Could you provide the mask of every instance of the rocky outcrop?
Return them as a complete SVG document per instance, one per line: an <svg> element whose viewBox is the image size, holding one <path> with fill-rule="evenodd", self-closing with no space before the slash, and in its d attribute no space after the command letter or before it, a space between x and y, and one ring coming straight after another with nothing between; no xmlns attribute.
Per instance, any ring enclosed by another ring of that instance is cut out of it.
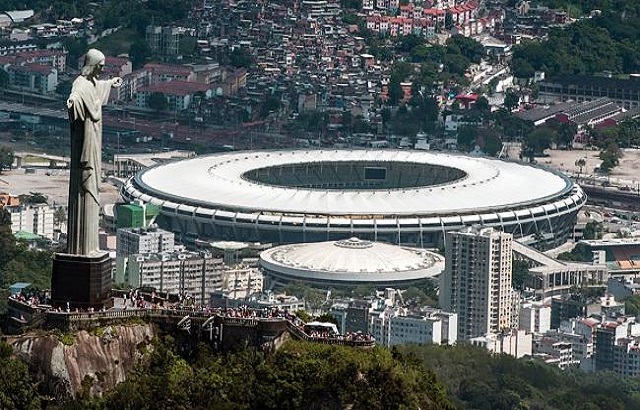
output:
<svg viewBox="0 0 640 410"><path fill-rule="evenodd" d="M137 325L135 326L111 326L93 329L90 333L86 331L80 331L74 334L57 335L53 334L41 335L24 335L8 340L16 353L24 359L52 396L60 399L71 396L75 396L84 389L88 388L91 394L100 394L111 389L118 383L124 381L127 375L148 350L149 345L155 335L152 325Z"/></svg>

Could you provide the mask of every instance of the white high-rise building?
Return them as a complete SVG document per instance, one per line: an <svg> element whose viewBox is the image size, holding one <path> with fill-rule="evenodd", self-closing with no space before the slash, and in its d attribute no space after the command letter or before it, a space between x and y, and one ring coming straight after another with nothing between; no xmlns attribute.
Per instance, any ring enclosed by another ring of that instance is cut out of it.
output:
<svg viewBox="0 0 640 410"><path fill-rule="evenodd" d="M512 278L512 235L484 227L471 227L459 232L446 233L445 269L442 275L439 297L440 307L446 311L458 313L458 339L465 340L512 328L514 323L512 304L514 292L511 286Z"/></svg>

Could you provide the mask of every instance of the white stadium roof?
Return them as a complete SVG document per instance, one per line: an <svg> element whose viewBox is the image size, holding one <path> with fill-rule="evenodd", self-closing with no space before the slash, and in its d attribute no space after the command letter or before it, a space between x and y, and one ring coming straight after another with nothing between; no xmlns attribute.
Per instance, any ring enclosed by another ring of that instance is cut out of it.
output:
<svg viewBox="0 0 640 410"><path fill-rule="evenodd" d="M147 194L185 204L237 211L316 215L431 215L469 213L492 209L498 212L504 209L543 202L544 198L553 198L569 191L573 186L571 181L560 174L535 166L486 158L404 150L309 150L305 151L268 151L229 153L206 156L162 165L145 171L137 176L138 183ZM242 175L254 169L286 165L337 161L400 162L437 165L463 170L466 176L458 180L440 185L395 189L345 189L299 188L269 185L245 179Z"/></svg>

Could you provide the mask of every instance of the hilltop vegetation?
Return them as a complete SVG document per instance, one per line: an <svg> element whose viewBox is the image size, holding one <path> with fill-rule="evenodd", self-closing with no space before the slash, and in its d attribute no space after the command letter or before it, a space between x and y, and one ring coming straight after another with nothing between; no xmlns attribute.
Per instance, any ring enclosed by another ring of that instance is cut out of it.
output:
<svg viewBox="0 0 640 410"><path fill-rule="evenodd" d="M272 355L250 350L245 350L221 356L215 355L203 344L187 357L181 357L171 347L174 341L169 338L157 344L146 367L140 367L129 379L103 398L91 398L85 395L59 408L68 409L313 409L341 409L349 407L353 409L427 409L440 410L453 409L444 389L433 373L416 362L409 361L384 349L360 350L339 346L332 346L291 341Z"/></svg>
<svg viewBox="0 0 640 410"><path fill-rule="evenodd" d="M138 367L129 378L103 397L91 397L88 393L92 383L88 378L84 384L86 391L74 400L64 403L51 403L47 395L37 393L36 384L31 380L26 366L17 359L10 358L8 346L0 347L0 375L6 382L0 384L0 407L7 409L36 409L49 401L48 409L234 409L403 409L546 410L623 409L640 408L640 381L605 373L583 373L577 370L562 371L552 366L508 356L491 356L484 349L467 345L451 347L435 346L404 346L391 349L360 350L346 347L289 341L277 352L269 354L247 349L222 355L215 354L203 343L192 350L180 348L172 337L167 336L157 343L145 364Z"/></svg>
<svg viewBox="0 0 640 410"><path fill-rule="evenodd" d="M637 379L625 378L607 372L585 373L577 369L562 371L556 367L525 359L519 359L506 355L491 356L482 348L470 346L443 347L434 345L408 346L402 348L403 355L412 357L437 375L438 380L442 382L456 408L473 410L509 410L513 409L548 410L552 409L573 410L600 409L640 409L640 383Z"/></svg>
<svg viewBox="0 0 640 410"><path fill-rule="evenodd" d="M512 68L516 77L527 78L532 76L534 70L544 70L549 75L597 74L607 70L615 74L640 72L640 62L637 57L640 52L640 2L631 1L593 2L580 2L582 16L592 10L599 10L590 18L584 18L564 28L555 28L551 30L547 39L543 41L526 41L514 48ZM548 6L568 10L576 8L568 1L547 1Z"/></svg>

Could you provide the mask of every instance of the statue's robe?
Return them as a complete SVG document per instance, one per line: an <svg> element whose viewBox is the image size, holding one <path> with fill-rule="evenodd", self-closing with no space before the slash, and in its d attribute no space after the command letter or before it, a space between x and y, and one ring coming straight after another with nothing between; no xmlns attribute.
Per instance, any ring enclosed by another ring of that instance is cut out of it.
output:
<svg viewBox="0 0 640 410"><path fill-rule="evenodd" d="M91 255L99 252L99 243L98 238L100 206L98 192L101 176L102 116L102 106L107 103L112 84L111 80L92 80L80 76L74 81L69 99L71 103L69 110L71 149L67 245L68 254L85 255Z"/></svg>

